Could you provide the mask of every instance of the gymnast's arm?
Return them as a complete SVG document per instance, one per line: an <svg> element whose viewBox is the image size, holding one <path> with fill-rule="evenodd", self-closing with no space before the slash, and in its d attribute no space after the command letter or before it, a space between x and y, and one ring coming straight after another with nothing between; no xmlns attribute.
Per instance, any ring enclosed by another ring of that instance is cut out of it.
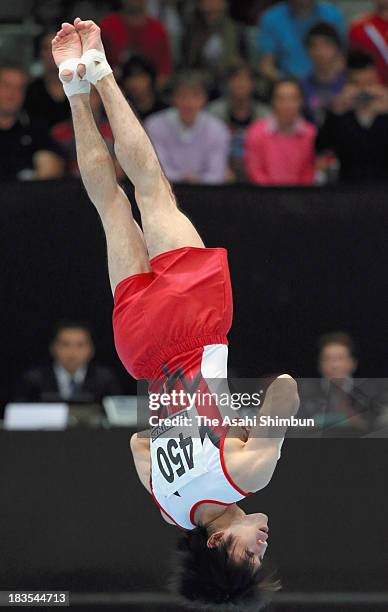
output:
<svg viewBox="0 0 388 612"><path fill-rule="evenodd" d="M150 484L150 471L151 467L150 452L150 446L149 431L143 431L145 432L136 433L131 436L130 445L137 473L141 482L148 492L151 493Z"/></svg>
<svg viewBox="0 0 388 612"><path fill-rule="evenodd" d="M135 465L138 476L141 482L148 492L151 494L150 481L151 462L150 455L150 437L149 439L150 432L147 430L142 432L133 434L130 440L130 446L134 460ZM168 517L166 514L161 511L161 515L166 522L175 525Z"/></svg>
<svg viewBox="0 0 388 612"><path fill-rule="evenodd" d="M253 492L263 489L270 482L280 456L280 449L286 433L287 426L270 427L261 425L257 418L257 425L250 429L249 437L246 442L236 441L239 446L233 454L233 472L238 474L237 483L243 490ZM299 400L296 382L289 375L284 375L277 378L275 382L269 387L263 406L259 412L259 416L268 416L284 418L289 418L297 413L299 406Z"/></svg>

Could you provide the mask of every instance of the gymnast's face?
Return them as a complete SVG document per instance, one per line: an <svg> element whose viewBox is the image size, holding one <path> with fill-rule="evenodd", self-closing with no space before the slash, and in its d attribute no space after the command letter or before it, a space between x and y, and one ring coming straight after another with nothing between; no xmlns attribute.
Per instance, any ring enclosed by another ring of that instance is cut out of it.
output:
<svg viewBox="0 0 388 612"><path fill-rule="evenodd" d="M209 538L208 547L216 546L223 539L232 536L233 540L232 549L228 552L236 561L249 559L257 568L260 567L268 545L269 530L268 527L268 519L267 515L260 513L255 513L240 517L232 522L227 528L215 533Z"/></svg>

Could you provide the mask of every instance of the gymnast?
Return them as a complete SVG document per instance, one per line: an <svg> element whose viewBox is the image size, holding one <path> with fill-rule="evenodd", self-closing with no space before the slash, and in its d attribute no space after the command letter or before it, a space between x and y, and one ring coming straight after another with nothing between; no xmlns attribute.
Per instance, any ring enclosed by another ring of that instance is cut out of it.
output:
<svg viewBox="0 0 388 612"><path fill-rule="evenodd" d="M232 322L232 294L226 250L222 248L206 248L195 227L179 208L172 189L162 169L150 140L123 96L107 63L98 25L78 18L72 24L64 23L52 42L53 55L71 108L76 140L78 162L84 186L100 217L106 236L109 276L114 299L113 328L117 352L128 372L137 379L147 379L151 389L205 389L212 381L227 380L228 333ZM236 504L240 500L263 488L269 483L276 466L286 431L286 426L277 427L275 435L266 434L259 425L249 428L216 426L186 430L177 427L132 435L130 444L140 481L151 494L165 521L182 529L175 564L175 588L187 604L204 610L208 606L229 610L259 610L266 604L268 592L277 588L277 581L265 575L263 559L268 545L268 517L262 513L247 514ZM116 179L114 164L94 121L89 101L90 86L97 87L114 135L116 157L135 189L135 198L141 214L142 230L132 216L131 204ZM275 377L268 387L259 414L291 417L299 410L296 382L288 374ZM185 407L165 410L168 416L183 412ZM208 409L212 416L221 414L214 402Z"/></svg>

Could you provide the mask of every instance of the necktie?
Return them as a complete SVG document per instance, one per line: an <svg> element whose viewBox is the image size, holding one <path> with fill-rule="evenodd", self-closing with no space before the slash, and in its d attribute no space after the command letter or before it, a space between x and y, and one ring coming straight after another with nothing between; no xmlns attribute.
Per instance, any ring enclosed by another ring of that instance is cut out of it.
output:
<svg viewBox="0 0 388 612"><path fill-rule="evenodd" d="M69 384L70 390L70 398L73 397L76 393L78 389L78 385L74 377L71 377L70 382L70 386Z"/></svg>

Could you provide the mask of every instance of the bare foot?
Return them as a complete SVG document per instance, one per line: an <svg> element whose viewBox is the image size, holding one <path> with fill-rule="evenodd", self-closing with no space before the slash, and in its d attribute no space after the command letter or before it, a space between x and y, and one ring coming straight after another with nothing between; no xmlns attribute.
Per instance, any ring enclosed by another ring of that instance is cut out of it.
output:
<svg viewBox="0 0 388 612"><path fill-rule="evenodd" d="M55 62L58 67L64 60L81 57L82 51L82 44L79 36L73 25L67 23L63 23L61 29L57 33L57 34L52 41L52 51ZM73 76L73 71L69 70L64 70L60 75L63 80L67 82L72 80Z"/></svg>
<svg viewBox="0 0 388 612"><path fill-rule="evenodd" d="M95 49L104 53L104 49L101 38L101 30L92 20L83 21L79 18L76 18L74 22L74 26L80 37L82 44L82 54L91 49ZM86 72L86 68L84 64L79 64L77 70L79 77L83 78Z"/></svg>

